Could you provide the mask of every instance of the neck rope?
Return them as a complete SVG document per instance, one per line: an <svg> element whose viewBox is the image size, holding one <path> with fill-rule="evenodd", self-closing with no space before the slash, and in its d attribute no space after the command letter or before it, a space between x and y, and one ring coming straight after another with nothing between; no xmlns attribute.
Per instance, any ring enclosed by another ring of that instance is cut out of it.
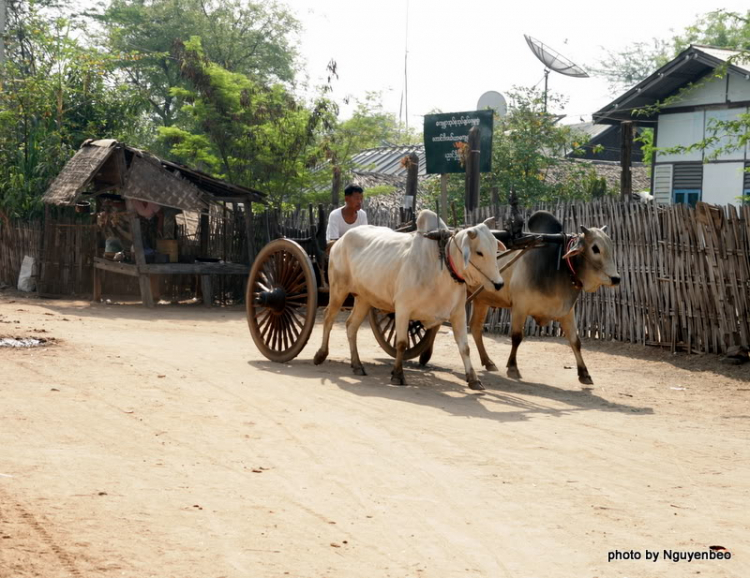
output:
<svg viewBox="0 0 750 578"><path fill-rule="evenodd" d="M452 259L450 251L450 245L454 238L453 234L449 239L446 247L445 256L445 260L449 273L454 281L461 284L465 284L466 282L464 278L459 274Z"/></svg>
<svg viewBox="0 0 750 578"><path fill-rule="evenodd" d="M566 262L569 269L570 269L572 285L577 289L581 289L583 285L575 270L571 260L573 256L564 258ZM576 235L572 235L567 245L566 249L566 253L570 252L574 244L579 237Z"/></svg>

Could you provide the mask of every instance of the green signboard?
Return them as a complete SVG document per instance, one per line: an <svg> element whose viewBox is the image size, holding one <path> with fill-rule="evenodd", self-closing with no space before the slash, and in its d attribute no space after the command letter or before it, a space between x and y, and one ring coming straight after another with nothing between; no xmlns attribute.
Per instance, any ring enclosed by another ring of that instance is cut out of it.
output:
<svg viewBox="0 0 750 578"><path fill-rule="evenodd" d="M487 172L491 170L491 156L493 125L493 110L488 110L425 115L424 123L424 138L426 161L426 173L431 174L454 173L464 173L465 169L460 160L460 151L461 143L466 143L470 129L475 126L479 127L480 135L480 172Z"/></svg>

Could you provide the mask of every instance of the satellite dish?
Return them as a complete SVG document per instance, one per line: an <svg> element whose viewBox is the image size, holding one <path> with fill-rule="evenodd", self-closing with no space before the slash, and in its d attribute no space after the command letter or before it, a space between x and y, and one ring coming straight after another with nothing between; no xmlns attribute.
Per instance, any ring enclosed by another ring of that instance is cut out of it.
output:
<svg viewBox="0 0 750 578"><path fill-rule="evenodd" d="M550 70L572 77L583 78L588 78L589 76L583 69L559 53L542 42L528 35L523 35L529 47L537 58L545 65L545 90L544 94L545 112L547 108L547 94L548 78Z"/></svg>
<svg viewBox="0 0 750 578"><path fill-rule="evenodd" d="M504 117L507 113L507 105L506 100L501 93L494 91L488 91L480 96L477 106L477 110L484 110L488 108L494 110L499 117Z"/></svg>
<svg viewBox="0 0 750 578"><path fill-rule="evenodd" d="M553 49L547 46L542 42L528 35L524 36L530 48L537 58L549 69L568 76L583 78L588 78L589 76L583 69L572 62Z"/></svg>

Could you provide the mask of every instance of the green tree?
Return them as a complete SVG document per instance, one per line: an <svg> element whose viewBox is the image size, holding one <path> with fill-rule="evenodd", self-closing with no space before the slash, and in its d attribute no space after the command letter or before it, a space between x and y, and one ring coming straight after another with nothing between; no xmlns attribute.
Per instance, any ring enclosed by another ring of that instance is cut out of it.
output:
<svg viewBox="0 0 750 578"><path fill-rule="evenodd" d="M330 130L321 136L320 145L327 163L332 170L316 171L317 188L324 189L331 181L333 171L340 170L343 182L349 180L353 169L352 158L363 150L380 146L407 145L421 142L421 136L413 131L407 133L399 124L395 114L384 111L382 103L382 94L378 92L368 92L363 99L356 99L353 114L346 120L336 120Z"/></svg>
<svg viewBox="0 0 750 578"><path fill-rule="evenodd" d="M103 55L78 43L76 23L60 16L60 11L50 11L47 4L12 2L9 6L9 26L6 32L6 60L0 74L0 205L5 213L18 217L27 217L39 213L41 196L63 165L86 138L118 137L129 130L133 110L138 107L133 94L114 83L111 62Z"/></svg>
<svg viewBox="0 0 750 578"><path fill-rule="evenodd" d="M619 51L605 51L605 56L595 65L590 67L593 73L608 79L611 93L618 94L628 89L647 77L669 61L691 44L700 44L743 51L750 49L750 10L743 15L723 10L718 10L700 16L695 23L687 27L680 33L667 40L654 38L649 42L637 42Z"/></svg>
<svg viewBox="0 0 750 578"><path fill-rule="evenodd" d="M521 203L529 205L544 201L553 201L561 199L590 198L583 179L592 169L587 165L566 160L566 155L576 149L588 139L585 135L577 133L568 126L558 124L556 116L544 112L544 98L542 93L534 89L516 89L511 92L512 107L507 116L496 120L493 141L492 171L485 178L484 197L489 202L488 187L497 187L503 201L511 189L515 189ZM555 95L548 95L548 102L559 107L564 103Z"/></svg>
<svg viewBox="0 0 750 578"><path fill-rule="evenodd" d="M102 24L105 30L104 47L121 57L120 66L128 82L139 90L155 122L162 126L173 126L179 109L172 89L185 86L179 63L172 54L174 47L194 36L201 37L203 50L207 58L230 72L241 73L261 83L292 82L298 69L295 35L300 29L299 23L286 8L275 2L250 2L238 0L113 0L104 11L89 14Z"/></svg>
<svg viewBox="0 0 750 578"><path fill-rule="evenodd" d="M160 128L160 138L167 145L172 156L240 185L256 188L268 193L276 206L291 202L299 202L303 191L309 188L312 179L310 169L322 159L322 150L318 144L320 135L331 129L337 112L335 105L323 96L310 105L299 101L281 84L267 86L242 74L230 72L206 58L200 38L194 37L175 49L173 56L179 64L179 71L190 88L172 88L171 95L180 106L177 115L178 125Z"/></svg>

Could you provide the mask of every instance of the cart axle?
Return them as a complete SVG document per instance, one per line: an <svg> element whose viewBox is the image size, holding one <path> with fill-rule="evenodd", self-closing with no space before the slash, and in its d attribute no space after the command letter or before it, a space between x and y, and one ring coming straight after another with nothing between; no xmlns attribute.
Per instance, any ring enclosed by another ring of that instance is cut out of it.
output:
<svg viewBox="0 0 750 578"><path fill-rule="evenodd" d="M257 300L257 304L270 309L277 313L283 312L286 306L286 292L282 287L278 287L270 291L264 291L259 293Z"/></svg>

